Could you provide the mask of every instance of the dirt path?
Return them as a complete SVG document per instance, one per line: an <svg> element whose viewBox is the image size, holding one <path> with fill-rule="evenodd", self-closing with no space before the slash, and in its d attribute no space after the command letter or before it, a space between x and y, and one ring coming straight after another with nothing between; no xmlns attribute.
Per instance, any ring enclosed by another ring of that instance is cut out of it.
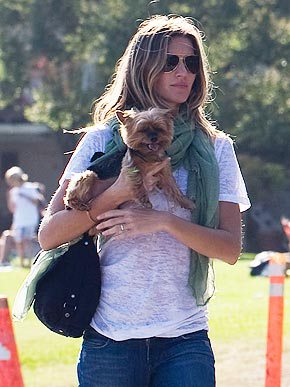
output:
<svg viewBox="0 0 290 387"><path fill-rule="evenodd" d="M213 343L216 361L217 387L264 387L265 379L265 365L266 361L265 356L265 342L257 341L250 343L244 343L240 341L238 342L232 342L227 344ZM282 383L281 387L290 387L290 343L284 343L282 370Z"/></svg>

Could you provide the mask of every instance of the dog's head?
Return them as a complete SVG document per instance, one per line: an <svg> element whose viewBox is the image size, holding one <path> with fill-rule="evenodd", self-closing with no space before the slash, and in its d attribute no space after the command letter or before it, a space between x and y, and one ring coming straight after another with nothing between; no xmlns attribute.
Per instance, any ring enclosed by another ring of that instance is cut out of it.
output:
<svg viewBox="0 0 290 387"><path fill-rule="evenodd" d="M142 153L145 157L149 157L154 154L162 155L172 142L173 134L173 118L171 112L168 110L157 108L151 108L145 111L138 112L131 110L122 111L118 110L116 113L117 117L121 123L120 130L124 142L129 148Z"/></svg>

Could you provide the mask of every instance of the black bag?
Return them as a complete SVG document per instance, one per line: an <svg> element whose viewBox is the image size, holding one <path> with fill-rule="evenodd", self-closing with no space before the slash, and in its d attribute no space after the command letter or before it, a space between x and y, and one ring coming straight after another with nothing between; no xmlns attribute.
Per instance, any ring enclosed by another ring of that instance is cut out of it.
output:
<svg viewBox="0 0 290 387"><path fill-rule="evenodd" d="M101 152L95 152L90 161L91 163L88 169L94 172L98 175L98 178L102 180L110 178L119 176L121 169L123 157L124 157L127 149L126 148L121 150L118 149L112 152L105 153Z"/></svg>
<svg viewBox="0 0 290 387"><path fill-rule="evenodd" d="M62 335L76 338L82 336L84 331L89 325L98 305L101 289L101 276L99 258L92 238L86 232L79 241L69 247L68 251L56 259L55 263L50 267L48 271L37 283L34 304L34 311L39 320L52 331Z"/></svg>

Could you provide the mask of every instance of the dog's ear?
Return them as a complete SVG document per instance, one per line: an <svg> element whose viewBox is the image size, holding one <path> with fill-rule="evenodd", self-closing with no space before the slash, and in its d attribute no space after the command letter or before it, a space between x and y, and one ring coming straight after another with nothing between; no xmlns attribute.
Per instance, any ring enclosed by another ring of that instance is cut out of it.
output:
<svg viewBox="0 0 290 387"><path fill-rule="evenodd" d="M126 120L126 118L124 112L120 110L116 110L116 113L115 111L116 116L120 123L125 124Z"/></svg>
<svg viewBox="0 0 290 387"><path fill-rule="evenodd" d="M126 110L124 111L120 110L116 110L116 112L115 113L117 118L121 124L126 125L127 122L132 119L135 114L136 114L133 109L130 110Z"/></svg>
<svg viewBox="0 0 290 387"><path fill-rule="evenodd" d="M166 111L164 108L164 114L170 119L174 119L176 115L176 112L174 110L170 109L166 109Z"/></svg>

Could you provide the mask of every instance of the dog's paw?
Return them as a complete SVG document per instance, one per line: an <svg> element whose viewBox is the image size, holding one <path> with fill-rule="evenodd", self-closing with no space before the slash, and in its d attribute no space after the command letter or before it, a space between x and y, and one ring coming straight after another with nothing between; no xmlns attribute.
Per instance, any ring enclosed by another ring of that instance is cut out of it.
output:
<svg viewBox="0 0 290 387"><path fill-rule="evenodd" d="M148 197L144 197L140 198L136 198L138 199L136 201L140 204L145 208L150 209L152 209L153 206Z"/></svg>
<svg viewBox="0 0 290 387"><path fill-rule="evenodd" d="M85 171L85 172L74 175L71 180L67 188L66 193L64 197L64 204L69 207L75 209L82 211L86 211L90 209L92 200L94 197L94 186L98 177L95 172L89 171Z"/></svg>
<svg viewBox="0 0 290 387"><path fill-rule="evenodd" d="M192 201L186 197L182 197L179 201L179 205L184 208L187 209L192 210L196 208L196 207L193 201Z"/></svg>

